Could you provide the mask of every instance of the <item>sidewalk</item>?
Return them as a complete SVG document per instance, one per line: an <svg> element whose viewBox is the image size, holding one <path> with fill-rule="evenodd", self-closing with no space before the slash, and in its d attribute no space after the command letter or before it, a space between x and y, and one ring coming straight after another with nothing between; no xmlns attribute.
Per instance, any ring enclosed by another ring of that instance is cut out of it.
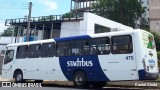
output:
<svg viewBox="0 0 160 90"><path fill-rule="evenodd" d="M1 77L1 74L0 77L0 81L10 81L10 79L6 79Z"/></svg>

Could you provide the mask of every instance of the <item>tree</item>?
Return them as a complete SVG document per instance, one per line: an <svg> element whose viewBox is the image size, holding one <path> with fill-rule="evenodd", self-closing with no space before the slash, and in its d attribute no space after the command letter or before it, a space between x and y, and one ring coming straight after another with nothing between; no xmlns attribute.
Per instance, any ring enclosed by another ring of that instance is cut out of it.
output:
<svg viewBox="0 0 160 90"><path fill-rule="evenodd" d="M5 31L1 33L1 36L12 36L13 29L11 28L6 28L8 29L4 30Z"/></svg>
<svg viewBox="0 0 160 90"><path fill-rule="evenodd" d="M159 51L160 51L160 35L155 32L151 32L154 36L156 46L156 50Z"/></svg>
<svg viewBox="0 0 160 90"><path fill-rule="evenodd" d="M72 13L68 12L64 14L63 17L64 18L74 18L75 17L74 12L70 12Z"/></svg>
<svg viewBox="0 0 160 90"><path fill-rule="evenodd" d="M147 7L142 7L141 4L142 3L137 0L96 0L96 4L95 2L92 6L92 10L97 14L101 16L112 20L123 24L129 26L134 27L135 19L136 21L139 17L140 19L142 15L145 11L145 8Z"/></svg>
<svg viewBox="0 0 160 90"><path fill-rule="evenodd" d="M18 26L17 28L13 28L9 27L5 30L3 30L5 31L1 33L1 36L12 36L14 30L14 36L17 36L18 34ZM22 35L23 37L23 32L22 27L19 31L21 37Z"/></svg>

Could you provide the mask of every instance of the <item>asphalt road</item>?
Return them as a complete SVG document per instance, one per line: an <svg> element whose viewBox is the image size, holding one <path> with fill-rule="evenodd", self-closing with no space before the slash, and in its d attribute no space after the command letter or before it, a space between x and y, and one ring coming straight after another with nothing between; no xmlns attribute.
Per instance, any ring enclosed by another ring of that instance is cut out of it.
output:
<svg viewBox="0 0 160 90"><path fill-rule="evenodd" d="M29 87L2 87L2 83L0 83L0 90L83 90L80 88L76 88L72 86L63 85L51 84L43 84L42 87L37 87L33 88ZM102 89L107 90L105 89L110 90L122 90L127 89L125 90L132 89L133 89L133 88L129 88L115 87L110 87L96 88L96 89L91 87L90 88L82 89L85 90L100 90L100 89L104 90ZM137 89L135 87L134 90L139 90L141 89Z"/></svg>
<svg viewBox="0 0 160 90"><path fill-rule="evenodd" d="M73 87L73 86L60 85L54 84L45 84L41 86L43 87L37 87L33 88L29 87L31 88L26 87L24 88L20 87L22 88L16 87L10 87L12 88L8 87L2 87L2 83L0 83L0 90L81 90L83 89ZM126 89L126 90L130 89L134 90L132 89L137 90L141 90L137 88L128 88L130 87L127 88L123 87L125 88L121 87L109 87L97 88L97 89L90 87L92 88L87 88L82 90L100 90L100 89L104 90L102 89L107 90L105 89L110 90L122 90Z"/></svg>

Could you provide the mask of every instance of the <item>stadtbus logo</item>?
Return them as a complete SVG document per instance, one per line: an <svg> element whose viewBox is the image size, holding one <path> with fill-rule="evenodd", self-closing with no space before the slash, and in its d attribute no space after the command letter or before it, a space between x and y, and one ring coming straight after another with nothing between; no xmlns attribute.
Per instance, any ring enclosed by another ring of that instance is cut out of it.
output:
<svg viewBox="0 0 160 90"><path fill-rule="evenodd" d="M81 60L78 58L77 57L77 61L67 61L67 67L85 67L85 66L89 67L93 66L93 62L91 61L84 61L83 57Z"/></svg>

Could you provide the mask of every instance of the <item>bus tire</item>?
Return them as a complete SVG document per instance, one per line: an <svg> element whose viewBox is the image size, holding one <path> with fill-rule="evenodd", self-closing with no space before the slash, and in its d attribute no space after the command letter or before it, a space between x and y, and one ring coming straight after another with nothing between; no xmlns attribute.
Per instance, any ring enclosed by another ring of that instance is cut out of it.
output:
<svg viewBox="0 0 160 90"><path fill-rule="evenodd" d="M23 73L21 71L17 71L16 73L15 71L14 79L15 77L15 82L18 83L23 83L24 81L23 77Z"/></svg>
<svg viewBox="0 0 160 90"><path fill-rule="evenodd" d="M80 88L84 88L89 86L89 84L87 82L87 77L85 73L81 71L78 71L74 73L73 78L74 86Z"/></svg>
<svg viewBox="0 0 160 90"><path fill-rule="evenodd" d="M96 88L101 88L105 86L106 84L106 82L104 81L100 81L102 82L92 82L92 86Z"/></svg>

